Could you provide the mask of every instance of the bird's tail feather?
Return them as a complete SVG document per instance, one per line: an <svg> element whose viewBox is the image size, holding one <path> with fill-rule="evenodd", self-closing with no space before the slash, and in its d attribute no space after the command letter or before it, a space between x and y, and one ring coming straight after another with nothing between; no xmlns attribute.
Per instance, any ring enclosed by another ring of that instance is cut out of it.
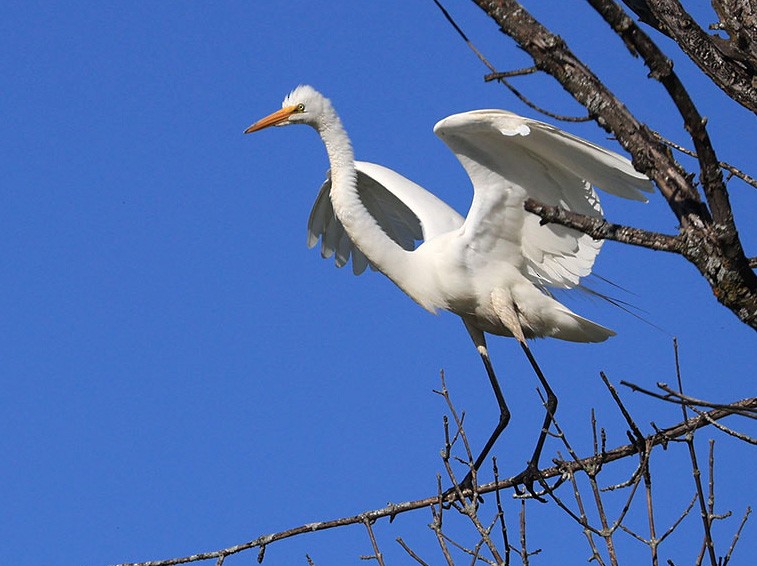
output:
<svg viewBox="0 0 757 566"><path fill-rule="evenodd" d="M602 342L617 334L612 330L574 313L566 308L559 316L560 320L555 332L552 336L559 339L575 342Z"/></svg>

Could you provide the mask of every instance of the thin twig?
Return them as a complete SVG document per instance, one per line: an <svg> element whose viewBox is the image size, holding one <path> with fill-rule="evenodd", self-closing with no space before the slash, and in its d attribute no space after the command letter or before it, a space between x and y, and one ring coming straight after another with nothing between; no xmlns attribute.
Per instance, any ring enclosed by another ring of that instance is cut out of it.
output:
<svg viewBox="0 0 757 566"><path fill-rule="evenodd" d="M700 512L703 524L704 534L704 538L702 552L701 556L706 551L710 559L711 566L716 566L717 562L711 530L711 516L707 508L703 490L694 442L694 431L690 431L685 437L685 441L688 447L696 490L699 502ZM679 393L683 396L683 389L677 338L673 338L676 377ZM684 419L688 419L688 413L686 404L682 404L681 408ZM700 559L696 562L700 564Z"/></svg>
<svg viewBox="0 0 757 566"><path fill-rule="evenodd" d="M591 115L581 116L570 116L558 114L550 111L536 104L529 99L508 81L505 78L499 77L496 80L508 89L523 103L530 108L546 116L559 121L576 123L592 121L595 118ZM485 76L485 80L494 80L488 78L497 75L503 75L507 73L494 73Z"/></svg>
<svg viewBox="0 0 757 566"><path fill-rule="evenodd" d="M752 437L734 430L718 422L710 422L715 428L728 435L752 445L757 445L757 438ZM692 411L698 415L702 415L706 419L710 418L705 413L695 407L690 407Z"/></svg>
<svg viewBox="0 0 757 566"><path fill-rule="evenodd" d="M633 485L637 482L643 471L640 463L628 479L622 482L600 488L602 492L608 492L615 491L620 489L624 489Z"/></svg>
<svg viewBox="0 0 757 566"><path fill-rule="evenodd" d="M658 546L659 542L657 538L654 517L654 509L652 493L652 487L651 474L649 468L649 458L645 457L642 476L644 480L647 509L647 516L649 532L651 557L653 566L658 566L659 562L658 551ZM644 452L647 457L648 450Z"/></svg>
<svg viewBox="0 0 757 566"><path fill-rule="evenodd" d="M444 536L442 532L442 521L441 519L443 511L443 506L439 505L438 508L432 505L431 508L433 519L432 523L429 526L434 532L437 538L437 541L441 549L446 561L449 566L454 566L454 561L451 556Z"/></svg>
<svg viewBox="0 0 757 566"><path fill-rule="evenodd" d="M496 566L502 563L501 560L495 562L481 556L480 551L485 542L485 538L481 538L473 549L470 549L459 543L447 535L440 529L437 535L444 540L445 544L449 544L465 554L467 554L472 557L473 562L482 561L493 566ZM449 554L450 559L452 559L450 552Z"/></svg>
<svg viewBox="0 0 757 566"><path fill-rule="evenodd" d="M666 384L661 382L657 384L658 387L672 396L679 399L687 406L695 405L712 408L717 408L725 405L720 404L698 399L684 394L671 388ZM745 411L742 415L749 418L757 419L757 410Z"/></svg>
<svg viewBox="0 0 757 566"><path fill-rule="evenodd" d="M495 497L497 513L500 523L500 529L503 541L503 549L505 554L504 562L505 566L510 564L510 546L508 538L508 533L506 525L504 509L501 500L501 493L498 489L495 493ZM495 482L499 482L499 472L496 459L496 456L493 460L493 473Z"/></svg>
<svg viewBox="0 0 757 566"><path fill-rule="evenodd" d="M523 76L531 74L538 72L538 68L534 66L502 72L495 72L487 75L483 78L486 82L519 76Z"/></svg>
<svg viewBox="0 0 757 566"><path fill-rule="evenodd" d="M372 556L367 556L361 557L361 559L370 560L375 559L380 566L385 566L381 552L380 552L376 538L372 528L372 522L369 520L365 520L363 523L367 529L374 553Z"/></svg>
<svg viewBox="0 0 757 566"><path fill-rule="evenodd" d="M475 555L478 556L479 547L486 546L491 554L496 564L505 564L498 550L491 538L491 532L498 521L498 517L495 517L490 525L485 528L479 520L477 512L477 505L472 503L465 506L465 514L474 525L482 538L477 546Z"/></svg>
<svg viewBox="0 0 757 566"><path fill-rule="evenodd" d="M573 493L579 510L580 524L584 525L583 533L585 536L592 552L592 555L588 561L596 560L599 566L604 566L604 562L594 540L593 536L597 532L592 528L587 528L589 522L575 475L574 473L569 473L569 479L573 488Z"/></svg>
<svg viewBox="0 0 757 566"><path fill-rule="evenodd" d="M669 535L673 533L678 526L689 513L693 507L697 500L697 495L694 495L688 505L679 517L668 529L660 538L659 541L660 543L664 541Z"/></svg>
<svg viewBox="0 0 757 566"><path fill-rule="evenodd" d="M519 552L523 566L529 566L529 553L527 549L526 534L526 507L525 500L521 500L521 507L519 516L520 520L519 519L520 547Z"/></svg>
<svg viewBox="0 0 757 566"><path fill-rule="evenodd" d="M610 533L612 533L619 528L628 513L644 473L642 472L631 485L631 490L621 511L610 529ZM640 467L643 471L648 464L648 461L652 446L650 441L648 439L645 449L640 455Z"/></svg>
<svg viewBox="0 0 757 566"><path fill-rule="evenodd" d="M664 541L669 535L673 533L678 526L688 514L690 512L697 500L697 495L694 495L688 505L679 517L660 538L656 541L658 545ZM620 525L620 528L644 544L649 544L650 542L637 534L624 525Z"/></svg>
<svg viewBox="0 0 757 566"><path fill-rule="evenodd" d="M396 540L400 545L414 560L423 566L430 566L418 556L404 541L400 536Z"/></svg>
<svg viewBox="0 0 757 566"><path fill-rule="evenodd" d="M472 492L471 497L478 498L477 487L477 472L472 453L464 428L464 412L459 415L453 404L447 388L443 369L440 373L441 390L433 390L433 392L443 397L455 422L456 429L453 438L450 440L448 416L443 416L445 442L442 454L442 459L446 472L452 483L452 488L443 495L453 492L455 496L454 500L462 500L464 495L462 487L455 474L450 462L452 455L452 449L458 438L462 440L467 459L463 460L455 456L456 460L466 465L470 471L471 485L466 487Z"/></svg>
<svg viewBox="0 0 757 566"><path fill-rule="evenodd" d="M729 563L731 556L740 537L742 530L746 523L751 512L751 507L748 506L743 516L740 524L735 534L726 556L724 557L723 566L725 566Z"/></svg>
<svg viewBox="0 0 757 566"><path fill-rule="evenodd" d="M499 72L475 46L444 7L438 0L433 0L446 19L452 26L458 34L477 57L490 71L483 79L488 82L495 80L507 88L518 98L525 104L536 111L557 120L569 122L584 122L592 120L593 116L589 115L581 117L573 117L556 114L545 109L535 104L511 84L506 78L520 75L531 74L539 69L533 67L506 72Z"/></svg>
<svg viewBox="0 0 757 566"><path fill-rule="evenodd" d="M707 501L708 512L711 519L715 516L715 492L714 461L715 463L714 450L715 443L714 439L709 439L708 443L709 447L708 468L708 503Z"/></svg>
<svg viewBox="0 0 757 566"><path fill-rule="evenodd" d="M720 167L726 170L731 174L741 179L746 183L756 188L757 188L757 180L739 169L723 161L719 161L718 163ZM657 132L651 132L656 138L672 148L691 157L697 158L696 153L666 138Z"/></svg>
<svg viewBox="0 0 757 566"><path fill-rule="evenodd" d="M633 383L621 379L620 384L626 386L635 392L639 392L657 399L685 406L691 408L695 405L713 408L719 408L732 407L733 403L726 404L722 403L717 403L701 400L682 394L671 389L666 384L661 382L656 385L666 393L665 395L646 389ZM732 413L734 414L757 420L757 406L747 403L744 408Z"/></svg>

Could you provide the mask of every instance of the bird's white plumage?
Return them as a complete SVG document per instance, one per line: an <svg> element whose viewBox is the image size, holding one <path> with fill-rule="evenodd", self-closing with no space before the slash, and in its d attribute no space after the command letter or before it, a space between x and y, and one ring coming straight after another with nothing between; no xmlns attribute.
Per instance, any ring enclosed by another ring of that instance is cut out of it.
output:
<svg viewBox="0 0 757 566"><path fill-rule="evenodd" d="M559 206L581 214L598 217L603 213L593 185L618 196L635 200L646 201L641 191L651 191L651 184L645 176L635 171L629 160L542 122L521 117L503 110L478 110L450 116L437 123L433 130L454 152L471 178L475 193L509 193L514 196L506 204L514 208L507 226L500 225L501 236L507 238L519 233L520 253L525 261L526 275L535 283L553 287L568 288L578 285L580 278L589 274L602 243L580 232L558 225L541 225L538 217L523 211L522 201L529 197L548 205ZM479 217L474 196L474 204L468 216Z"/></svg>
<svg viewBox="0 0 757 566"><path fill-rule="evenodd" d="M472 487L476 475L511 416L487 352L485 333L516 337L520 343L546 393L546 411L536 448L525 470L516 477L533 494L534 483L542 478L538 471L539 459L558 401L526 343L527 338L550 337L579 342L601 342L615 332L576 314L553 298L546 287L572 288L590 272L602 244L583 234L561 226L541 225L538 217L525 211L524 202L529 198L596 218L603 213L594 186L627 199L644 200L642 192L651 190L651 183L620 156L549 125L500 110L482 110L453 115L439 122L434 129L461 161L473 184L473 200L465 219L428 191L396 173L379 165L355 161L350 140L329 100L309 86L300 86L286 97L281 109L248 127L246 134L274 125L304 123L316 129L325 145L331 167L325 183L321 187L308 222L308 245L314 247L320 238L323 257L335 255L337 267L345 265L351 256L355 274L363 272L368 265L384 274L417 303L432 312L443 308L460 316L481 356L501 412L497 424L460 487Z"/></svg>
<svg viewBox="0 0 757 566"><path fill-rule="evenodd" d="M392 170L377 164L356 161L357 179L357 188L363 203L385 232L402 248L409 251L415 249L417 240L426 240L460 227L465 219L460 214L434 195L408 179ZM342 268L352 256L353 273L360 275L370 263L345 232L344 227L334 213L330 198L331 178L329 173L317 196L308 221L308 246L312 248L321 240L321 254L325 259L335 255L335 264Z"/></svg>
<svg viewBox="0 0 757 566"><path fill-rule="evenodd" d="M595 187L624 198L643 201L643 192L651 192L651 183L623 157L549 125L500 110L480 110L456 114L440 121L434 129L461 161L473 184L473 201L465 219L431 193L397 173L379 165L355 161L351 144L329 100L309 86L300 86L284 100L282 110L248 128L249 132L271 125L304 123L316 128L325 144L332 168L317 197L308 224L308 244L313 247L320 237L323 257L336 256L336 265L344 266L352 256L354 273L360 274L368 264L386 275L426 310L447 309L461 316L478 347L483 343L483 332L522 338L549 336L572 341L594 342L605 339L615 333L576 314L544 292L545 287L572 288L589 273L602 244L579 232L556 225L541 226L538 217L523 210L526 197L598 218L602 213Z"/></svg>

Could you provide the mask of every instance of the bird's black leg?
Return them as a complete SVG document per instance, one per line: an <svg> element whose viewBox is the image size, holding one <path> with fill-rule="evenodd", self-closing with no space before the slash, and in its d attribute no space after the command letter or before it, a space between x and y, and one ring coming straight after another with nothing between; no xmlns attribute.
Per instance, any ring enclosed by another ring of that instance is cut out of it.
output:
<svg viewBox="0 0 757 566"><path fill-rule="evenodd" d="M529 461L525 470L516 476L517 483L524 485L529 492L538 499L543 500L533 491L534 482L540 480L539 465L539 460L548 432L553 416L556 412L558 401L555 395L527 345L524 340L521 345L539 380L544 389L547 396L546 405L546 413L533 455Z"/></svg>
<svg viewBox="0 0 757 566"><path fill-rule="evenodd" d="M478 471L491 450L496 441L507 425L510 419L510 412L507 406L506 402L489 357L485 339L483 332L476 328L470 326L466 321L466 326L480 354L497 401L500 412L499 420L495 428L480 454L475 460L472 468L460 484L460 488L463 490L472 488L473 473Z"/></svg>

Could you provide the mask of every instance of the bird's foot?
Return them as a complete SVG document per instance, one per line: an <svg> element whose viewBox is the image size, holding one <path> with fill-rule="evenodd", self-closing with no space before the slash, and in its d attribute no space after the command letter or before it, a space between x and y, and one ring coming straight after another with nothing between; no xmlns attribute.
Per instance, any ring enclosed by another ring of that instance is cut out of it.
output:
<svg viewBox="0 0 757 566"><path fill-rule="evenodd" d="M442 500L448 501L452 501L456 499L462 499L467 498L472 501L475 495L479 502L483 502L483 498L475 491L474 486L473 473L471 470L462 481L446 490L446 491L442 493Z"/></svg>
<svg viewBox="0 0 757 566"><path fill-rule="evenodd" d="M539 468L538 463L534 461L530 461L524 470L512 478L512 484L518 497L530 497L542 503L546 503L545 495L548 495L564 481L563 477L559 478L552 486L548 485ZM474 488L473 472L469 472L462 481L448 489L442 493L442 500L449 501L466 498L472 501L475 497L479 502L483 502L483 499ZM542 486L542 490L538 491L538 486ZM522 485L524 489L517 487Z"/></svg>
<svg viewBox="0 0 757 566"><path fill-rule="evenodd" d="M532 460L528 462L527 467L513 478L513 485L518 496L529 496L543 503L547 502L543 495L550 493L562 481L560 480L553 486L548 486L545 481L538 467L538 463ZM536 491L535 486L541 485L544 488L543 491ZM518 489L519 484L523 486L525 490Z"/></svg>

